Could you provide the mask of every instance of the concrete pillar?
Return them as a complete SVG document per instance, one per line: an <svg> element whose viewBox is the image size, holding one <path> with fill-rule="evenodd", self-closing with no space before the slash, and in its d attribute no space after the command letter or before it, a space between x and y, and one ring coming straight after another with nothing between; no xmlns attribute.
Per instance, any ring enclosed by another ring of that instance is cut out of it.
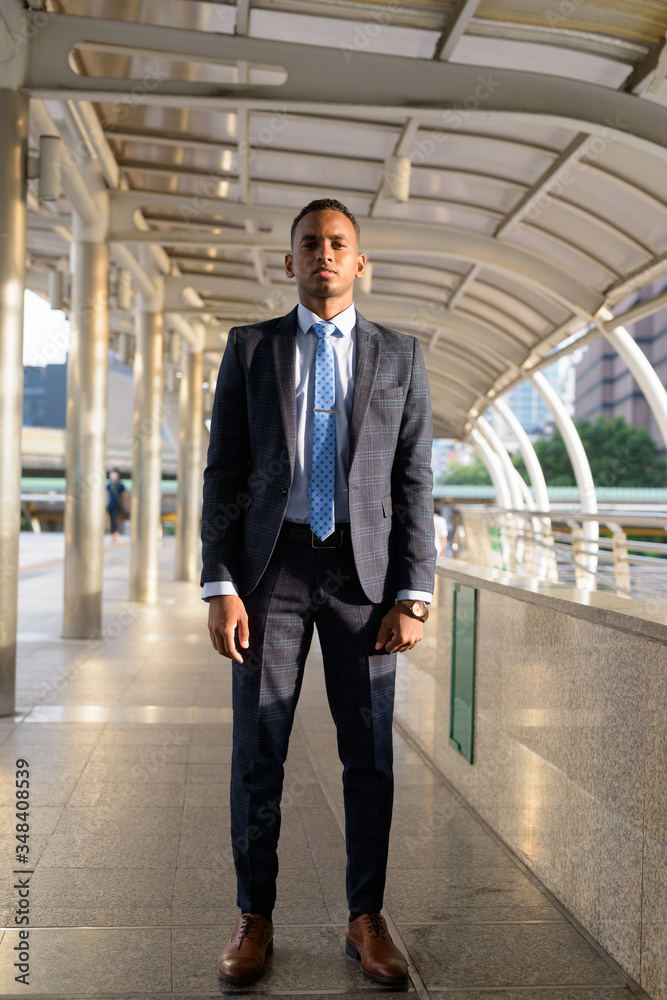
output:
<svg viewBox="0 0 667 1000"><path fill-rule="evenodd" d="M71 258L72 270L71 328L67 380L66 504L65 517L64 637L83 638L99 635L102 627L103 545L107 522L106 505L106 459L109 326L108 301L109 252L104 242L75 238L85 234L83 222L77 220Z"/></svg>
<svg viewBox="0 0 667 1000"><path fill-rule="evenodd" d="M23 305L25 281L26 235L26 169L28 122L28 98L15 90L0 88L0 716L14 713L20 514L21 440L23 387Z"/></svg>
<svg viewBox="0 0 667 1000"><path fill-rule="evenodd" d="M200 546L202 483L203 379L203 352L194 352L187 350L183 360L183 376L180 381L179 406L178 504L177 509L175 579L197 581L200 573Z"/></svg>
<svg viewBox="0 0 667 1000"><path fill-rule="evenodd" d="M158 587L159 545L162 533L161 522L161 482L162 476L161 453L163 349L163 279L155 277L156 292L149 298L140 293L137 310L134 367L133 469L131 512L132 545L130 569L130 599L151 604L156 603Z"/></svg>

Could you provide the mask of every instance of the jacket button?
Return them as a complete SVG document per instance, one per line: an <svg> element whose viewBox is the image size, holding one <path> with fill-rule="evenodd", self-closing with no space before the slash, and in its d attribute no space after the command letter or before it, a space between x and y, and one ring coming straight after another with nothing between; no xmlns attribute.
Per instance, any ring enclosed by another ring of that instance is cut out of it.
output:
<svg viewBox="0 0 667 1000"><path fill-rule="evenodd" d="M280 490L280 494L284 496L286 496L288 492L289 491L285 488L281 488Z"/></svg>

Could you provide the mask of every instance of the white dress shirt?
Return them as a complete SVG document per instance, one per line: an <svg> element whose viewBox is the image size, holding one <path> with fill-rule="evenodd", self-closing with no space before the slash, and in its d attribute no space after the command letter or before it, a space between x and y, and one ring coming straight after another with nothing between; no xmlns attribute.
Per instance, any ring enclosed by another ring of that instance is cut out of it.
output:
<svg viewBox="0 0 667 1000"><path fill-rule="evenodd" d="M294 475L285 516L286 521L310 524L310 501L307 495L312 466L312 414L314 402L315 360L318 338L311 326L322 318L300 303L297 310L298 327L297 332L295 378L296 396L296 445ZM330 340L334 352L335 376L336 441L335 500L335 522L349 522L348 492L349 430L353 402L356 353L356 311L353 304L330 320L337 327ZM230 581L207 582L202 589L202 597L205 601L212 596L238 594L235 584ZM430 602L433 594L409 590L400 590L396 599L413 598Z"/></svg>

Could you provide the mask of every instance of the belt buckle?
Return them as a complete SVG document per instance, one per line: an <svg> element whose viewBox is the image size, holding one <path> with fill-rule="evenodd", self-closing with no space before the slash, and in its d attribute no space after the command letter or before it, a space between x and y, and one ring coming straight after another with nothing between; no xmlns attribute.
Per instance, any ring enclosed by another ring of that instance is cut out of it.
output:
<svg viewBox="0 0 667 1000"><path fill-rule="evenodd" d="M311 528L311 547L315 549L332 549L338 547L336 543L330 545L326 545L322 543L322 541L318 539L321 544L315 544L315 540L317 537ZM338 530L341 534L341 542L342 540L342 529L335 529L331 536L335 536Z"/></svg>

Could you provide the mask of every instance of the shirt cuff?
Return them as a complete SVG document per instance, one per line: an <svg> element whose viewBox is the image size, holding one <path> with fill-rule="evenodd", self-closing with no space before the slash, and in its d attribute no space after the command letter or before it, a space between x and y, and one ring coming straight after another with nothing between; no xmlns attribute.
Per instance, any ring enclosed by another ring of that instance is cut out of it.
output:
<svg viewBox="0 0 667 1000"><path fill-rule="evenodd" d="M429 592L424 592L413 590L406 589L398 591L396 602L406 599L422 600L429 605L432 601L433 594Z"/></svg>
<svg viewBox="0 0 667 1000"><path fill-rule="evenodd" d="M207 602L210 597L217 596L238 596L238 590L235 584L230 581L213 581L203 584L201 599Z"/></svg>

